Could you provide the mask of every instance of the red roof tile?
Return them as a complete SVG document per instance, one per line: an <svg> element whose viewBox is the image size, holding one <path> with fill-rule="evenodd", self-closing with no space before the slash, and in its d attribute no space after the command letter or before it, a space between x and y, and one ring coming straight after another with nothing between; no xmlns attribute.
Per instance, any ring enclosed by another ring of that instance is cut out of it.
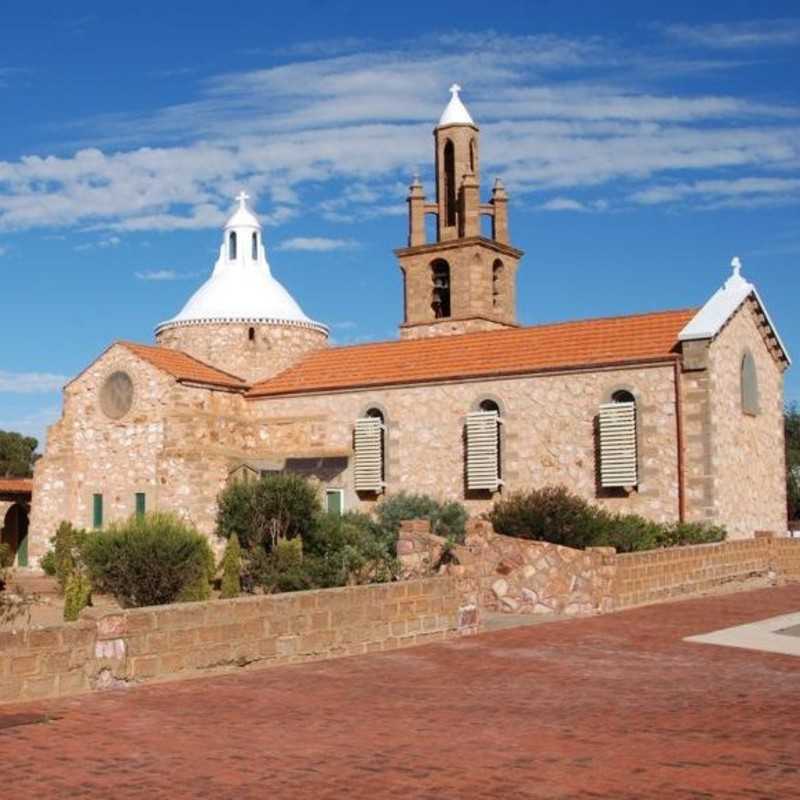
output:
<svg viewBox="0 0 800 800"><path fill-rule="evenodd" d="M120 344L139 357L156 367L172 375L180 381L237 389L244 389L248 386L243 379L215 368L181 351L159 346L144 345L130 342L120 342Z"/></svg>
<svg viewBox="0 0 800 800"><path fill-rule="evenodd" d="M0 493L13 493L28 494L32 493L33 481L31 478L0 478Z"/></svg>
<svg viewBox="0 0 800 800"><path fill-rule="evenodd" d="M621 317L605 318L450 336L376 343L318 350L283 372L253 386L246 396L251 398L382 385L422 383L441 380L521 374L575 368L672 359L679 332L695 313L695 308Z"/></svg>

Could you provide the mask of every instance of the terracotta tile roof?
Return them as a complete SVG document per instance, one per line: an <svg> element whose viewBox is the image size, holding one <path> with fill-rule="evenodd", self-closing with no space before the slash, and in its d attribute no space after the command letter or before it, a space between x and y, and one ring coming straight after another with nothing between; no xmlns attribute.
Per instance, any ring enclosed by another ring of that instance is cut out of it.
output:
<svg viewBox="0 0 800 800"><path fill-rule="evenodd" d="M156 367L172 375L179 381L236 389L245 389L248 385L243 379L215 368L181 351L160 346L145 345L129 342L120 342L120 344L139 357Z"/></svg>
<svg viewBox="0 0 800 800"><path fill-rule="evenodd" d="M595 319L459 335L331 348L317 351L278 375L254 385L246 395L251 398L382 385L405 384L474 377L511 375L574 368L672 359L679 332L697 310L685 309L622 317Z"/></svg>
<svg viewBox="0 0 800 800"><path fill-rule="evenodd" d="M32 493L33 481L31 478L0 478L0 493L15 493L28 494Z"/></svg>

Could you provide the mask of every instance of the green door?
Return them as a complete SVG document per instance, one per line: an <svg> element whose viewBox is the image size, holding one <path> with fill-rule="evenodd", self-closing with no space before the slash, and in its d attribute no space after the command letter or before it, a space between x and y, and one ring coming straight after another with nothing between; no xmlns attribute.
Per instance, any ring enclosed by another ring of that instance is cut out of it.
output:
<svg viewBox="0 0 800 800"><path fill-rule="evenodd" d="M327 512L342 515L343 511L343 494L342 490L336 489L326 491L326 498Z"/></svg>

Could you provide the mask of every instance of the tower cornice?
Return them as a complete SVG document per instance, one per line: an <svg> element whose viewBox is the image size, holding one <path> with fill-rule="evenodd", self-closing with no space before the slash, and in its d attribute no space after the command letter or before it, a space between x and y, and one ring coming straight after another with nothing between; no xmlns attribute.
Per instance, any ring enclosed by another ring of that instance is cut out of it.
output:
<svg viewBox="0 0 800 800"><path fill-rule="evenodd" d="M525 252L511 246L482 236L446 240L409 247L395 249L394 253L398 256L407 256L423 254L432 254L446 251L462 249L470 246L479 245L499 253L521 259Z"/></svg>

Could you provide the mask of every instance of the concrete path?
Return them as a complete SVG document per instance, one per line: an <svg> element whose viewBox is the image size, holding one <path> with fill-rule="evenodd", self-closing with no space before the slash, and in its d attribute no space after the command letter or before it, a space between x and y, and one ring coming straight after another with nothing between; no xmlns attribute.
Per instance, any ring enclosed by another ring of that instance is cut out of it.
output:
<svg viewBox="0 0 800 800"><path fill-rule="evenodd" d="M62 798L237 798L403 798L615 798L800 798L800 657L688 642L683 638L800 611L800 585L644 607L608 616L501 630L466 639L402 651L183 682L0 709L0 749L3 795L16 800Z"/></svg>

